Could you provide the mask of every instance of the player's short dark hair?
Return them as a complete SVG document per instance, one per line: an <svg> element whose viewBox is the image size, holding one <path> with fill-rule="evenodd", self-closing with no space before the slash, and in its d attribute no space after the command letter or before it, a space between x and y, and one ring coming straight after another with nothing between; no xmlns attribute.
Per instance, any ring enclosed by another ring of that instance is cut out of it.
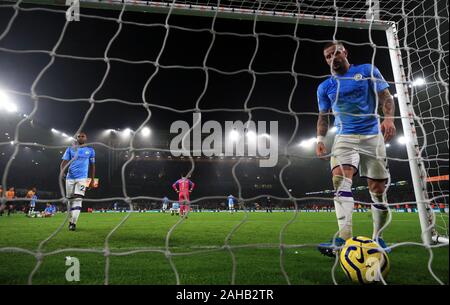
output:
<svg viewBox="0 0 450 305"><path fill-rule="evenodd" d="M345 48L344 44L342 42L338 41L331 41L329 42L328 42L324 45L323 50L324 50L332 46L341 46Z"/></svg>

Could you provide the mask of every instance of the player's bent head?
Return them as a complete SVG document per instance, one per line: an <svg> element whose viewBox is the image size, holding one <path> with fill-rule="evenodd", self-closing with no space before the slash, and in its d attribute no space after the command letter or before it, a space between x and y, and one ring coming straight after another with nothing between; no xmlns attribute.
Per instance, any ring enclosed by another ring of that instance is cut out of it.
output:
<svg viewBox="0 0 450 305"><path fill-rule="evenodd" d="M326 43L325 43L323 47L323 49L324 51L329 48L333 46L336 46L341 47L345 49L345 47L343 43L339 41L331 41Z"/></svg>
<svg viewBox="0 0 450 305"><path fill-rule="evenodd" d="M332 55L337 55L337 53L344 52L346 56L348 52L345 46L342 42L338 41L332 41L326 43L323 48L323 51L325 58Z"/></svg>
<svg viewBox="0 0 450 305"><path fill-rule="evenodd" d="M331 67L333 71L340 73L346 72L345 70L349 65L347 57L349 52L344 48L346 47L340 42L338 41L329 42L324 45L323 53L326 63Z"/></svg>

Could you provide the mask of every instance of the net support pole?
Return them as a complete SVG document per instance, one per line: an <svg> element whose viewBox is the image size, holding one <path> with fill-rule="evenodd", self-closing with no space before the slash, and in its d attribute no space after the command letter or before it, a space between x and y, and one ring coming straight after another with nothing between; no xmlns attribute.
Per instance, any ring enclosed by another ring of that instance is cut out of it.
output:
<svg viewBox="0 0 450 305"><path fill-rule="evenodd" d="M407 140L406 145L410 168L420 221L423 243L430 246L433 227L433 219L428 197L426 185L426 173L424 164L421 155L415 127L413 107L409 95L408 87L403 66L396 25L392 24L393 25L386 29L386 33L393 72L397 95L398 104L400 113L404 136Z"/></svg>

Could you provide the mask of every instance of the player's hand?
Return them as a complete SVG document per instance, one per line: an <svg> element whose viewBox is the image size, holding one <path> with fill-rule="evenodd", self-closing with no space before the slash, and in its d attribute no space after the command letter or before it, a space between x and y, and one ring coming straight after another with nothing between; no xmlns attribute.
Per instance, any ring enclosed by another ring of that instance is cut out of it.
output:
<svg viewBox="0 0 450 305"><path fill-rule="evenodd" d="M381 132L382 132L384 136L384 140L387 144L396 134L396 128L392 119L385 119L381 124L380 129L381 127Z"/></svg>
<svg viewBox="0 0 450 305"><path fill-rule="evenodd" d="M189 190L189 193L193 192L191 191L193 190Z"/></svg>
<svg viewBox="0 0 450 305"><path fill-rule="evenodd" d="M88 187L88 189L92 189L96 186L94 185L95 183L93 179L92 179Z"/></svg>
<svg viewBox="0 0 450 305"><path fill-rule="evenodd" d="M325 144L322 142L318 142L316 146L316 155L320 158L324 160L328 160L330 158L326 157L327 153L327 150Z"/></svg>

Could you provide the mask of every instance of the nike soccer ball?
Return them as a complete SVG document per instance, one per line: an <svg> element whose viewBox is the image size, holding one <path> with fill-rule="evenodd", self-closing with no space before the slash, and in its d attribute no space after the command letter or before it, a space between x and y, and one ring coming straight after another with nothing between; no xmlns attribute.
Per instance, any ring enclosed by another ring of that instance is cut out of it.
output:
<svg viewBox="0 0 450 305"><path fill-rule="evenodd" d="M340 264L345 273L349 279L356 283L364 284L373 283L381 282L381 276L386 280L390 267L389 258L385 252L381 250L380 246L370 238L361 236L357 236L347 240L341 251L339 256Z"/></svg>

